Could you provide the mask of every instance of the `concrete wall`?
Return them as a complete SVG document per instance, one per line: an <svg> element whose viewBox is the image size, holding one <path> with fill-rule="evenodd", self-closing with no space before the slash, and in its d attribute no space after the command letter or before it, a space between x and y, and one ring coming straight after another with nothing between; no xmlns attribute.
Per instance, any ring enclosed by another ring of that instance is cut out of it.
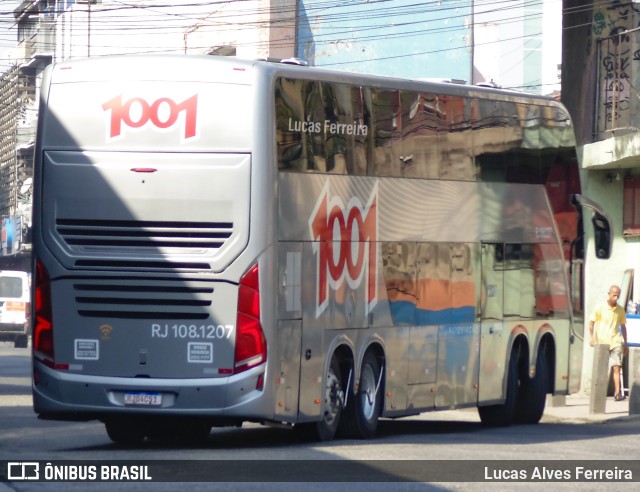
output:
<svg viewBox="0 0 640 492"><path fill-rule="evenodd" d="M597 201L609 214L613 220L614 232L613 253L611 258L607 260L600 260L594 257L593 234L589 234L587 265L585 276L585 323L583 329L586 342L583 355L582 390L587 392L591 386L593 353L593 349L588 345L588 319L598 303L606 299L609 285L622 283L625 269L636 268L640 276L640 243L636 241L630 241L622 237L622 194L623 180L616 181L614 177L610 183L606 171L591 171L583 185L583 194ZM590 232L590 224L584 225ZM640 289L636 288L636 293L640 295Z"/></svg>
<svg viewBox="0 0 640 492"><path fill-rule="evenodd" d="M562 88L561 99L571 115L573 120L578 145L592 142L597 59L593 56L596 48L595 41L592 36L593 0L585 5L584 0L563 0L563 11L562 74L561 78Z"/></svg>
<svg viewBox="0 0 640 492"><path fill-rule="evenodd" d="M562 101L573 117L578 145L583 145L612 136L604 132L614 129L640 129L640 102L636 96L634 80L640 80L640 32L617 36L622 32L640 26L640 4L633 2L589 2L586 6L582 0L563 0L563 12Z"/></svg>
<svg viewBox="0 0 640 492"><path fill-rule="evenodd" d="M639 26L640 12L638 4L631 2L599 4L595 7L592 25L592 33L600 41L597 45L598 81L595 121L598 138L607 137L601 133L611 130L640 127L640 115L638 111L640 104L635 96L633 80L639 80L640 68L640 57L637 51L640 38L637 32L628 32Z"/></svg>

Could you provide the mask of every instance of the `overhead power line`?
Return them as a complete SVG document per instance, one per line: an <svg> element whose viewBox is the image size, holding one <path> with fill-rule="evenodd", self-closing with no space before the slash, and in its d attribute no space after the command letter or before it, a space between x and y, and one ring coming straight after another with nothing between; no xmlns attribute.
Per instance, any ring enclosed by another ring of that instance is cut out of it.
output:
<svg viewBox="0 0 640 492"><path fill-rule="evenodd" d="M461 20L468 16L471 0L432 1L428 2L410 1L402 3L390 0L371 0L367 2L360 0L326 0L305 2L307 17L321 16L324 25L330 25L332 29L315 33L312 40L318 45L338 42L348 36L350 42L363 43L387 39L400 39L404 37L451 34L469 29L472 25L462 26ZM260 16L282 15L300 21L297 11L271 7L255 7L255 3L245 0L192 1L184 2L154 2L114 0L100 4L93 4L91 31L96 48L117 48L117 45L104 44L105 34L115 29L127 35L131 39L140 38L156 31L160 37L169 33L178 34L189 24L201 23L203 27L216 28L219 33L238 29L237 15L242 15L242 24L250 28L264 28L268 25L256 18ZM541 16L543 13L523 13L522 10L542 6L542 0L494 0L490 1L474 0L482 15L500 14L499 24L523 22L525 16ZM404 53L382 58L358 59L356 63L414 56L465 48L459 46L431 51ZM593 9L593 4L564 9L564 15L580 14ZM7 8L11 2L0 1L0 18L13 19L13 10ZM238 46L264 48L267 44L258 40L244 41ZM496 43L536 37L540 32L496 41ZM139 46L139 53L153 53L159 50L153 46ZM1 36L0 46L11 46L10 39ZM440 25L446 20L459 22L457 26ZM150 17L159 22L160 27L150 25ZM595 3L598 6L612 5L611 1ZM82 32L82 26L74 26L74 33ZM131 14L141 11L146 12L143 16ZM299 41L304 42L311 40L300 36ZM422 16L433 16L426 21ZM323 66L339 65L327 63ZM279 45L272 41L270 46Z"/></svg>

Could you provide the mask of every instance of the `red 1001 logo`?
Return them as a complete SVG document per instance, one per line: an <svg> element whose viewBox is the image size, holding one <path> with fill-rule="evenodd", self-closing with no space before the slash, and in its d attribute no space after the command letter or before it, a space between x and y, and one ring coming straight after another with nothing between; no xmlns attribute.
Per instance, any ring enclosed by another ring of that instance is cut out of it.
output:
<svg viewBox="0 0 640 492"><path fill-rule="evenodd" d="M314 241L313 248L316 258L317 280L316 303L316 317L320 316L328 305L330 288L335 291L346 281L350 288L355 289L359 287L364 278L367 283L367 300L366 311L370 312L377 302L377 278L378 256L377 238L378 230L377 205L378 201L378 186L376 182L365 206L358 197L351 197L346 206L340 196L331 195L328 181L316 203L309 221L310 234Z"/></svg>
<svg viewBox="0 0 640 492"><path fill-rule="evenodd" d="M178 120L182 112L184 116L184 128L183 139L189 139L197 136L197 95L193 95L179 104L166 96L149 103L141 97L133 97L123 103L121 94L103 104L102 108L106 111L111 111L111 118L109 128L109 138L113 139L121 136L123 132L122 126L138 129L149 123L159 129L167 129L173 126Z"/></svg>

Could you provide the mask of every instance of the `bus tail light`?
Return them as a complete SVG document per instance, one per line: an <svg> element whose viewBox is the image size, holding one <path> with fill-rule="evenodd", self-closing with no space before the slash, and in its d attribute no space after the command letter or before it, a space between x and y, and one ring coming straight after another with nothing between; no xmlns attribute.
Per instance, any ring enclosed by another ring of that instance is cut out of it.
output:
<svg viewBox="0 0 640 492"><path fill-rule="evenodd" d="M51 297L51 288L49 276L46 270L40 261L36 260L35 291L35 316L33 330L33 350L34 356L43 362L48 365L53 366L54 360L53 331L52 320Z"/></svg>
<svg viewBox="0 0 640 492"><path fill-rule="evenodd" d="M260 320L260 302L258 265L254 264L243 276L240 281L238 293L238 307L236 329L236 338L234 362L234 373L239 373L261 364L266 361L267 353L267 346Z"/></svg>

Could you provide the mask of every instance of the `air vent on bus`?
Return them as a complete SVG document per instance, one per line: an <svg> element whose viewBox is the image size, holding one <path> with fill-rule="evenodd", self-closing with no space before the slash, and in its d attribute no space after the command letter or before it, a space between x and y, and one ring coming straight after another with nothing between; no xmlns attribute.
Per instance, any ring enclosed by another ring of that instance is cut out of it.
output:
<svg viewBox="0 0 640 492"><path fill-rule="evenodd" d="M145 281L119 283L115 279L96 283L73 283L75 302L78 314L85 317L110 318L161 319L203 320L208 318L212 302L213 287L208 285L197 285L175 281L171 282Z"/></svg>
<svg viewBox="0 0 640 492"><path fill-rule="evenodd" d="M146 271L159 270L186 271L192 271L211 270L211 266L207 263L184 262L152 261L125 260L78 260L74 263L76 267L85 268L105 269L114 270L142 270Z"/></svg>
<svg viewBox="0 0 640 492"><path fill-rule="evenodd" d="M111 220L56 219L56 230L69 247L80 247L84 251L98 249L103 253L111 249L115 251L124 249L128 252L139 250L147 253L157 250L170 248L188 254L194 250L200 250L220 249L233 232L233 223L227 222L195 222L155 221Z"/></svg>
<svg viewBox="0 0 640 492"><path fill-rule="evenodd" d="M201 255L212 250L219 250L233 232L233 222L186 222L164 221L110 220L63 219L58 218L56 222L56 230L68 247L80 254L96 254L100 257L117 255L134 256L143 256L148 260L150 255L169 253L173 255ZM128 268L173 269L176 265L172 262L150 260L150 261L137 262L132 260L106 262L98 260L78 260L75 266L92 267ZM182 265L182 269L209 269L209 264L194 263Z"/></svg>

